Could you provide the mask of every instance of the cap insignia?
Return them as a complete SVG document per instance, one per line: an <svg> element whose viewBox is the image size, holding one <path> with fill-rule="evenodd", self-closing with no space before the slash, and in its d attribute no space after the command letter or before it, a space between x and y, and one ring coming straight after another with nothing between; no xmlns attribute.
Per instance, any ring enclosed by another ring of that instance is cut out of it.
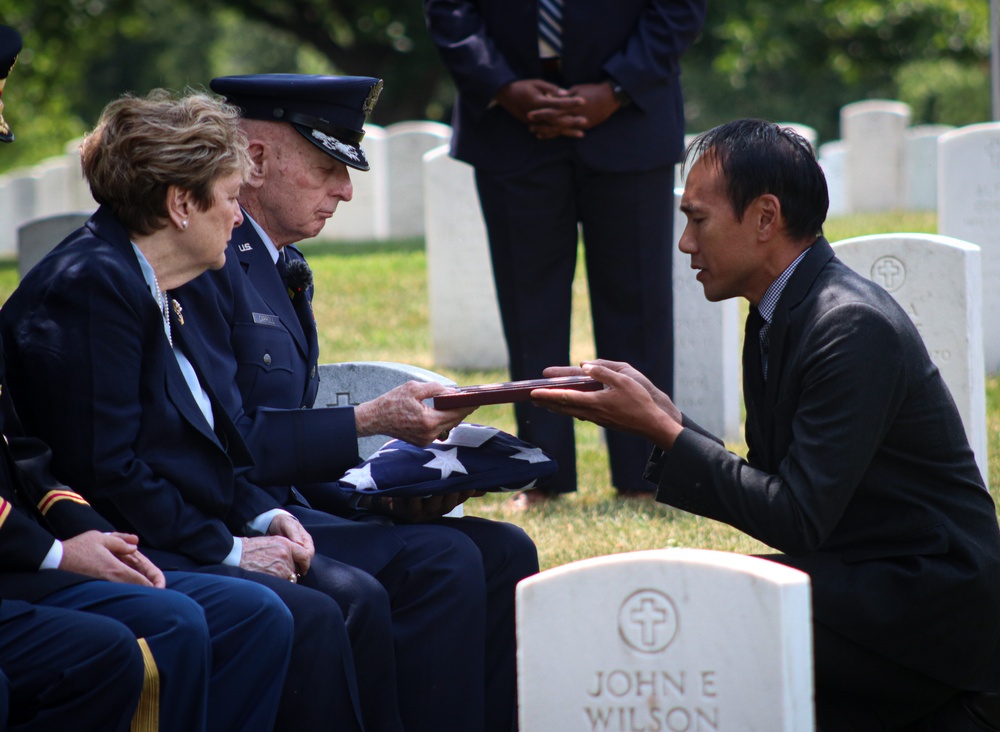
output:
<svg viewBox="0 0 1000 732"><path fill-rule="evenodd" d="M383 80L378 80L371 88L362 108L363 113L366 119L370 116L377 102L383 87Z"/></svg>

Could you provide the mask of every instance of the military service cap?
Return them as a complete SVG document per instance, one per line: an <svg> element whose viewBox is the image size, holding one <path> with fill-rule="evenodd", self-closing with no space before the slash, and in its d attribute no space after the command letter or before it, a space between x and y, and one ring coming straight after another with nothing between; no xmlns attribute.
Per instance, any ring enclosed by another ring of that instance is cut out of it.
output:
<svg viewBox="0 0 1000 732"><path fill-rule="evenodd" d="M361 144L364 133L363 126L375 105L382 87L382 80L369 77L307 75L297 74L259 74L221 77L212 80L210 84L212 90L226 98L229 103L239 107L245 118L288 122L308 140L334 158L355 169L367 171L370 166Z"/></svg>

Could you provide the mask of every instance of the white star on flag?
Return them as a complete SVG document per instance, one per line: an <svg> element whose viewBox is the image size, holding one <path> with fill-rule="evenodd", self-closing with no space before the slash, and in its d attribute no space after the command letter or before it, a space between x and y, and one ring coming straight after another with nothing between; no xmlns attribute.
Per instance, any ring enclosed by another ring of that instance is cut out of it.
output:
<svg viewBox="0 0 1000 732"><path fill-rule="evenodd" d="M511 456L511 459L527 461L529 463L535 463L544 462L549 459L540 448L528 448L518 447L518 453Z"/></svg>
<svg viewBox="0 0 1000 732"><path fill-rule="evenodd" d="M432 453L436 456L422 467L437 469L441 470L441 478L446 479L453 473L469 474L466 469L457 458L458 448L454 448L449 450L439 450L432 448L427 448L427 451Z"/></svg>
<svg viewBox="0 0 1000 732"><path fill-rule="evenodd" d="M371 475L371 466L369 462L362 465L362 466L350 469L340 480L355 486L359 490L376 490L378 487Z"/></svg>

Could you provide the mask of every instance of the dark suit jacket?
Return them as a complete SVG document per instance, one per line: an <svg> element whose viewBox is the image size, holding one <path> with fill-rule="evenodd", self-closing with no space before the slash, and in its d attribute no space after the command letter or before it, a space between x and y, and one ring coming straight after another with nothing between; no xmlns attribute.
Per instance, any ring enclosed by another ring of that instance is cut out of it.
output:
<svg viewBox="0 0 1000 732"><path fill-rule="evenodd" d="M766 387L755 361L743 353L748 460L739 459L696 428L683 430L669 455L654 453L649 475L659 479L658 501L728 523L785 553L773 559L807 572L813 581L814 619L874 652L962 689L996 689L997 646L1000 639L1000 537L994 504L982 481L954 402L910 318L884 290L842 265L825 239L819 239L799 265L779 300L772 324Z"/></svg>
<svg viewBox="0 0 1000 732"><path fill-rule="evenodd" d="M683 148L684 115L680 78L680 58L702 28L706 7L705 0L574 0L563 5L563 86L615 79L633 99L633 104L621 109L573 144L580 158L594 169L617 172L648 170L676 163ZM544 153L554 142L536 140L525 125L491 102L499 89L510 81L543 76L537 48L537 3L503 0L424 0L426 20L432 37L454 79L458 91L453 118L452 155L481 169L496 172L513 170Z"/></svg>
<svg viewBox="0 0 1000 732"><path fill-rule="evenodd" d="M193 398L164 333L162 317L146 285L126 231L103 207L32 270L0 311L0 319L14 400L20 406L26 430L52 446L55 476L77 487L98 511L120 529L137 533L146 548L183 555L196 564L218 564L231 552L234 535L244 535L246 522L279 504L241 475L252 459L234 424L200 373L212 401L216 426L213 432ZM171 313L174 341L200 369L196 343L186 344L184 325L173 308Z"/></svg>

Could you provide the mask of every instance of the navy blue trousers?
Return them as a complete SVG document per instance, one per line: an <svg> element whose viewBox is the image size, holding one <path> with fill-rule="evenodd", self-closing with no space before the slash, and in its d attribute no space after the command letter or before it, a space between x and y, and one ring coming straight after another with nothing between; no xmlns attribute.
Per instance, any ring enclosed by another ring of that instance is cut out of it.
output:
<svg viewBox="0 0 1000 732"><path fill-rule="evenodd" d="M332 596L339 596L352 640L365 719L369 729L397 729L384 708L392 690L397 693L399 716L407 732L510 732L516 711L514 588L519 580L538 571L537 552L532 541L515 525L470 518L424 524L370 523L368 541L394 541L403 547L379 567L368 567L369 573L338 563L322 564L310 581ZM300 507L290 508L312 535L318 555L338 557L343 552L341 527L343 519ZM389 630L384 639L373 639L372 623ZM365 701L375 691L380 697L382 712L370 708L380 700ZM389 649L377 646L389 639Z"/></svg>
<svg viewBox="0 0 1000 732"><path fill-rule="evenodd" d="M141 652L132 632L119 622L99 615L58 608L32 605L21 601L4 599L0 605L0 668L3 674L0 691L0 728L18 732L49 732L53 730L77 730L81 732L125 732L128 728L142 689L143 663Z"/></svg>
<svg viewBox="0 0 1000 732"><path fill-rule="evenodd" d="M275 732L297 732L334 727L339 732L359 732L363 729L353 655L342 612L336 601L323 592L267 574L224 565L212 565L199 568L198 572L242 578L267 587L277 594L293 617L293 631L291 655L279 706ZM323 557L315 558L310 573L323 563Z"/></svg>
<svg viewBox="0 0 1000 732"><path fill-rule="evenodd" d="M269 732L273 727L291 647L292 621L289 612L274 593L250 582L185 572L166 572L168 591L100 581L85 582L60 591L40 600L39 604L101 615L117 620L147 643L159 673L159 718L161 731L220 730Z"/></svg>
<svg viewBox="0 0 1000 732"><path fill-rule="evenodd" d="M540 378L545 367L569 364L572 289L580 237L582 233L597 357L629 362L666 393L673 393L673 311L672 306L673 166L642 172L609 173L590 168L574 157L571 144L552 146L549 159L533 160L527 168L502 175L476 171L476 181L488 234L499 307L508 350L511 379ZM540 490L554 493L571 492L577 488L574 421L525 402L514 405L519 437L546 450L559 464L559 473ZM622 493L651 492L654 488L641 476L652 445L638 437L619 432L606 431L613 485Z"/></svg>

